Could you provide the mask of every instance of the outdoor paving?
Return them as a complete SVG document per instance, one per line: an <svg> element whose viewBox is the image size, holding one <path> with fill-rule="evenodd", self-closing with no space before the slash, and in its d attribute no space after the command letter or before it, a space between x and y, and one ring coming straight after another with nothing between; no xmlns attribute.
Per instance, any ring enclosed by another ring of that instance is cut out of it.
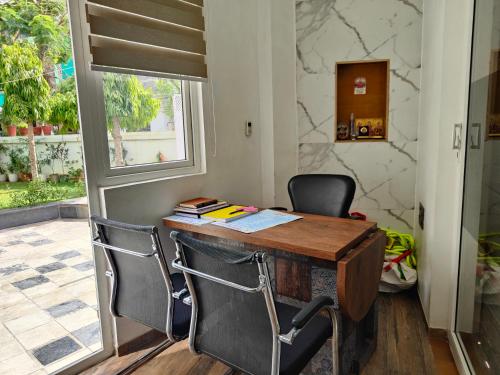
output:
<svg viewBox="0 0 500 375"><path fill-rule="evenodd" d="M0 230L0 374L33 375L52 373L100 349L101 345L101 336L98 318L93 259L91 251L89 228L87 220L56 220L8 229Z"/></svg>

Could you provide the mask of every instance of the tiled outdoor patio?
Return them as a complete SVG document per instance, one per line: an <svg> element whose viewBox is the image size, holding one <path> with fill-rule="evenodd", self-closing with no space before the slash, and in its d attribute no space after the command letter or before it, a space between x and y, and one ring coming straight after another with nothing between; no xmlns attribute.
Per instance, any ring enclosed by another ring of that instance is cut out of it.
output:
<svg viewBox="0 0 500 375"><path fill-rule="evenodd" d="M49 374L82 358L101 348L100 329L98 319L93 260L91 252L88 220L55 220L0 231L0 374Z"/></svg>

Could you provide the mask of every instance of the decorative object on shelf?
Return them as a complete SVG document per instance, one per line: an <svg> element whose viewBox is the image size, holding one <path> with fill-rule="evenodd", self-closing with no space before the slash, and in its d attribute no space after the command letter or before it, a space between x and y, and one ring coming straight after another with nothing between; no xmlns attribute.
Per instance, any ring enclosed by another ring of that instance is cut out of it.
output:
<svg viewBox="0 0 500 375"><path fill-rule="evenodd" d="M355 126L354 113L351 113L350 116L350 130L351 140L356 140L356 131Z"/></svg>
<svg viewBox="0 0 500 375"><path fill-rule="evenodd" d="M357 77L354 82L354 95L366 95L366 78L364 77Z"/></svg>
<svg viewBox="0 0 500 375"><path fill-rule="evenodd" d="M358 135L358 139L380 139L384 138L384 134L383 121L381 118L360 118L356 120L356 127Z"/></svg>
<svg viewBox="0 0 500 375"><path fill-rule="evenodd" d="M353 141L362 142L387 140L388 136L390 77L390 60L340 61L336 63L335 80L335 102L334 125L335 139L340 142L349 142ZM350 136L346 140L339 128L340 123L348 123ZM366 120L362 124L358 125L360 120ZM355 119L354 124L351 117Z"/></svg>
<svg viewBox="0 0 500 375"><path fill-rule="evenodd" d="M340 140L347 140L349 139L350 131L348 124L344 122L339 122L337 126L337 139Z"/></svg>

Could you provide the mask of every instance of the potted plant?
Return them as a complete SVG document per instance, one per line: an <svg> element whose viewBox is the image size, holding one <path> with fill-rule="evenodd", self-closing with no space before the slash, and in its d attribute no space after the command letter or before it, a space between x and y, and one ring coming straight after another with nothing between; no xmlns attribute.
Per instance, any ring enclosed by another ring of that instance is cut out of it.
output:
<svg viewBox="0 0 500 375"><path fill-rule="evenodd" d="M17 126L17 127L19 131L20 136L27 136L28 134L28 124L24 123L19 123Z"/></svg>
<svg viewBox="0 0 500 375"><path fill-rule="evenodd" d="M6 182L7 180L7 173L6 175L7 171L6 168L0 165L0 182Z"/></svg>
<svg viewBox="0 0 500 375"><path fill-rule="evenodd" d="M36 136L41 136L42 134L42 127L40 126L37 126L33 127L33 134Z"/></svg>
<svg viewBox="0 0 500 375"><path fill-rule="evenodd" d="M13 137L16 136L17 132L17 126L12 124L7 126L6 125L7 130L7 134L9 137Z"/></svg>
<svg viewBox="0 0 500 375"><path fill-rule="evenodd" d="M17 173L16 166L15 166L11 164L8 167L8 175L7 175L9 183L10 182L16 182L18 181L18 177Z"/></svg>
<svg viewBox="0 0 500 375"><path fill-rule="evenodd" d="M43 135L46 136L50 136L52 134L53 130L53 126L50 124L43 124L42 127Z"/></svg>

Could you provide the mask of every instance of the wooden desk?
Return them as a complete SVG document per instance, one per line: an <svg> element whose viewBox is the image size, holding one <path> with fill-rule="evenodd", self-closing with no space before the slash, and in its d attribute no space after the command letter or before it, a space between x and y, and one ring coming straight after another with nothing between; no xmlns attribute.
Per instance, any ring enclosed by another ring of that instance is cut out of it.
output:
<svg viewBox="0 0 500 375"><path fill-rule="evenodd" d="M385 234L377 229L376 223L299 213L294 213L304 218L292 222L249 234L209 224L200 226L191 225L164 219L164 225L171 229L190 232L195 236L206 240L229 243L249 251L262 250L267 251L273 264L270 268L274 270L273 287L278 297L289 303L303 304L318 295L330 295L341 309L343 318L341 326L343 351L341 367L341 374L348 374L352 366L361 366L368 360L376 345L377 327L377 316L375 304L383 263L383 257L386 240ZM326 355L322 360L330 360Z"/></svg>
<svg viewBox="0 0 500 375"><path fill-rule="evenodd" d="M365 221L359 221L325 216L290 212L304 218L292 222L249 234L209 224L197 226L164 219L164 224L168 227L179 230L183 230L204 235L232 240L267 249L280 250L328 261L337 261L351 249L361 242L371 233L377 229L376 223Z"/></svg>

